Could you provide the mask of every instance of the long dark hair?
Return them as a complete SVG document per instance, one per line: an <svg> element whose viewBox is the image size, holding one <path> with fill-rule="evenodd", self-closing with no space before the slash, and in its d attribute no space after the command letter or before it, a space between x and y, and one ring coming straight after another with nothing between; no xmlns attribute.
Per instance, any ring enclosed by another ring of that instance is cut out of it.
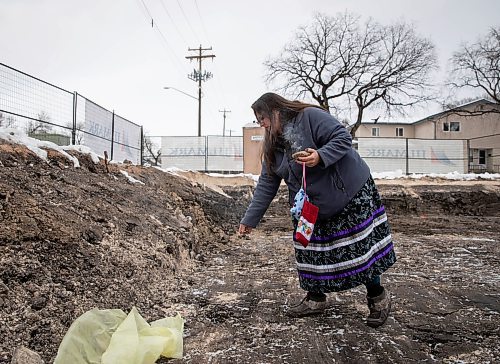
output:
<svg viewBox="0 0 500 364"><path fill-rule="evenodd" d="M257 118L257 113L269 118L271 122L270 128L266 129L262 153L263 159L266 164L268 173L272 173L275 162L274 150L279 141L282 134L282 124L285 123L294 118L307 107L323 108L317 105L306 103L296 100L288 100L277 94L269 92L262 95L251 105L255 115ZM275 118L275 112L279 113L279 118Z"/></svg>

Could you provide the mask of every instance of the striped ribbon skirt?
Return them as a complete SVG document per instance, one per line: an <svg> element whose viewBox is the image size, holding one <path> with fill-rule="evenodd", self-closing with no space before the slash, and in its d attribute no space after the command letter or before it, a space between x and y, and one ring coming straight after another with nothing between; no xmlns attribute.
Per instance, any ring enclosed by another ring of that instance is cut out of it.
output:
<svg viewBox="0 0 500 364"><path fill-rule="evenodd" d="M326 220L317 220L310 244L305 249L299 242L294 242L295 254L301 288L307 291L319 293L336 292L352 288L359 285L369 283L375 276L380 275L396 262L396 258L390 229L385 210L373 179L370 177L363 187L340 213Z"/></svg>

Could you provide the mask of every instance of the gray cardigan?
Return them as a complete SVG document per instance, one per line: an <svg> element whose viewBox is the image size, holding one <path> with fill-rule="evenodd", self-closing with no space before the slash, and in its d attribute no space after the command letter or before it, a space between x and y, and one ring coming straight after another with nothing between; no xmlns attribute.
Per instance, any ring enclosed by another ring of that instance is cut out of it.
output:
<svg viewBox="0 0 500 364"><path fill-rule="evenodd" d="M301 187L302 171L302 165L294 161L290 156L294 152L308 148L317 149L321 162L313 168L306 167L307 192L310 202L319 207L319 219L326 219L340 212L362 187L371 174L369 168L352 146L352 139L346 128L327 112L318 108L308 107L287 123L283 125L283 136L286 142L285 148L277 148L275 152L275 166L272 174L268 173L264 162L261 173L255 189L253 198L240 224L256 227L262 218L276 194L283 179L286 183L289 191L289 202L292 207L294 196Z"/></svg>

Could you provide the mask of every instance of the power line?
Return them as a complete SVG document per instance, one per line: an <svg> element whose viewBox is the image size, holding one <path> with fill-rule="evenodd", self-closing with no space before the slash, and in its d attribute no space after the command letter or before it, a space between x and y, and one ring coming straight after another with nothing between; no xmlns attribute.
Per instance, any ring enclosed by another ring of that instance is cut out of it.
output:
<svg viewBox="0 0 500 364"><path fill-rule="evenodd" d="M156 23L155 23L152 15L144 0L139 0L147 14L148 20L151 19L151 27L155 29L158 33L159 34L163 44L166 48L170 57L174 61L181 71L185 71L186 69L184 65L180 61L180 57L178 56L170 45L167 39Z"/></svg>
<svg viewBox="0 0 500 364"><path fill-rule="evenodd" d="M165 12L172 23L176 31L181 39L187 44L186 40L185 35L180 29L176 23L174 19L163 0L159 0ZM218 104L222 104L226 96L219 78L216 78L216 83L215 96L218 101ZM183 16L195 37L198 38L197 34L194 30L179 1L177 0L177 4L182 13ZM196 8L203 32L204 32L207 39L209 38L203 21L199 7L196 0L194 0ZM209 112L213 120L217 120L217 116L213 113L212 109L206 110ZM222 72L217 72L220 74Z"/></svg>
<svg viewBox="0 0 500 364"><path fill-rule="evenodd" d="M194 0L194 1L198 15L199 17L203 32L204 32L205 36L209 42L210 43L211 43L209 38L208 33L205 26L202 18L201 13L198 6L197 0Z"/></svg>
<svg viewBox="0 0 500 364"><path fill-rule="evenodd" d="M215 91L215 95L217 99L219 104L223 104L225 102L226 96L225 88L223 86L220 80L220 77L216 77L215 82L216 86L214 90ZM204 34L208 41L210 42L210 38L208 35L207 29L206 29L197 0L193 0L196 8L201 25ZM215 62L214 67L218 74L221 75L223 74L220 70L217 64Z"/></svg>
<svg viewBox="0 0 500 364"><path fill-rule="evenodd" d="M181 63L178 57L170 46L166 38L161 31L157 25L155 25L155 26L157 30L164 42L168 49L173 53L175 57L174 59L178 66L180 67L181 71L183 71L186 69L184 65L182 64Z"/></svg>
<svg viewBox="0 0 500 364"><path fill-rule="evenodd" d="M153 21L152 18L153 20L153 18L150 12L149 11L149 10L144 1L145 0L140 0L146 11L150 19Z"/></svg>
<svg viewBox="0 0 500 364"><path fill-rule="evenodd" d="M183 42L187 44L186 39L186 35L180 29L178 23L178 17L174 18L171 7L168 7L168 3L165 2L165 0L160 0L160 3L163 8L163 10L168 17L179 37ZM215 98L218 100L217 102L219 105L224 103L224 100L226 97L225 93L219 78L216 78L215 83L216 87L213 89ZM198 35L192 25L192 21L193 17L188 18L179 0L177 0L177 4L192 33L198 39ZM206 29L205 25L203 21L200 9L196 0L194 0L196 9L201 26L202 31L207 38L209 38ZM213 110L210 106L206 111L208 111L214 121L218 119L217 115L215 115L213 111L217 111L217 109ZM162 38L165 38L162 32L160 30L159 32ZM192 76L196 79L197 76L194 73ZM158 26L159 22L155 22L155 25ZM163 39L165 43L167 39ZM220 72L217 73L221 74Z"/></svg>
<svg viewBox="0 0 500 364"><path fill-rule="evenodd" d="M177 26L173 18L170 14L166 6L165 5L163 0L160 0L160 2L165 12L169 18L173 25L180 37L184 42L187 46L188 43L184 37L182 33Z"/></svg>
<svg viewBox="0 0 500 364"><path fill-rule="evenodd" d="M200 39L199 37L192 26L181 5L179 1L180 0L177 0L177 3L188 25L197 40L200 41Z"/></svg>
<svg viewBox="0 0 500 364"><path fill-rule="evenodd" d="M213 90L216 91L215 95L217 99L219 104L223 104L225 102L226 96L225 89L222 84L220 80L220 76L215 78L216 89ZM209 43L211 43L204 22L202 18L201 12L197 2L197 0L194 0L195 5L201 25L203 32ZM217 64L214 64L215 69L219 75L222 75ZM214 120L216 118L215 115L211 114L214 116Z"/></svg>

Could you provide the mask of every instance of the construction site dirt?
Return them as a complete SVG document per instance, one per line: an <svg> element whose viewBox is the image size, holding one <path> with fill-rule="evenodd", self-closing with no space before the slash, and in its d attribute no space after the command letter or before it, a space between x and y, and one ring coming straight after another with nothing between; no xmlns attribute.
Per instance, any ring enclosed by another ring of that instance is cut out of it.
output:
<svg viewBox="0 0 500 364"><path fill-rule="evenodd" d="M0 140L0 363L10 363L15 349L23 345L39 354L45 362L53 362L62 339L73 321L92 308L119 308L127 312L134 306L148 322L179 313L185 318L183 359L159 359L158 363L337 363L492 363L500 361L500 180L455 181L435 178L376 180L391 224L398 261L383 277L383 285L392 293L393 309L385 325L376 329L367 326L365 320L368 313L364 287L329 295L329 308L318 316L295 319L284 314L287 305L302 298L304 294L299 287L291 239L292 231L286 187L281 188L258 228L250 236L241 237L236 233L239 222L252 196L255 181L244 177L214 177L195 172L167 172L158 168L121 164L94 163L88 154L70 152L81 164L77 169L68 158L54 150L48 150L48 160L41 159L25 147Z"/></svg>

